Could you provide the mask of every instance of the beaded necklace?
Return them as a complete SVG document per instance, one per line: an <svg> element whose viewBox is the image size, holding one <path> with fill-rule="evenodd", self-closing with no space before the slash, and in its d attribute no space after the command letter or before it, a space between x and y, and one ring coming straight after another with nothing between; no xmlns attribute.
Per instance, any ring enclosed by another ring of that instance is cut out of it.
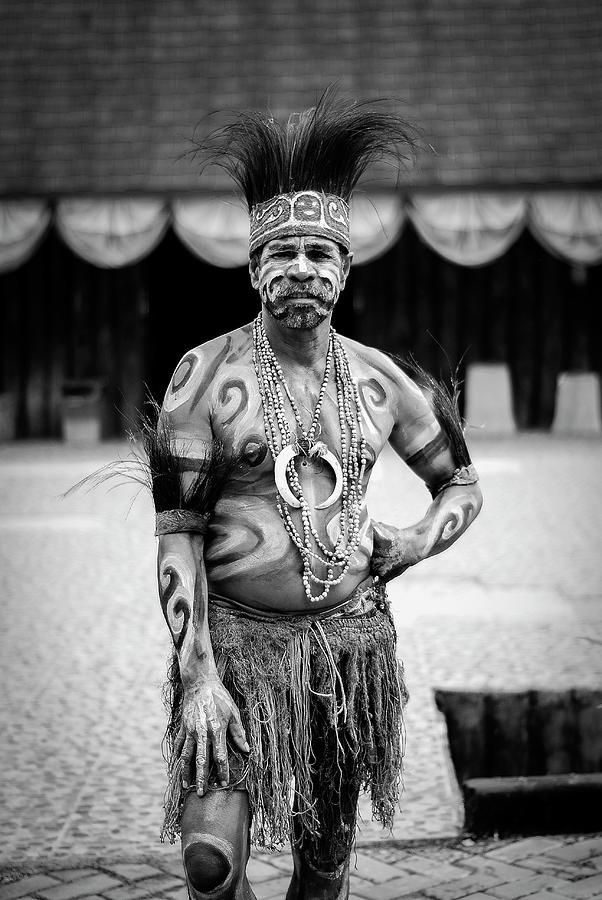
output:
<svg viewBox="0 0 602 900"><path fill-rule="evenodd" d="M301 555L303 566L302 579L306 596L312 602L318 602L326 598L331 588L343 581L360 540L360 518L363 495L363 481L366 464L366 444L361 421L358 391L352 377L346 352L334 329L330 329L324 375L309 430L304 429L298 407L267 337L260 312L253 325L253 362L258 381L263 410L267 444L274 461L278 491L276 503L286 531ZM327 508L341 496L340 526L338 536L332 548L325 546L312 522L309 504L304 496L294 460L297 455L322 458L332 466L336 476L336 487L330 497L315 508ZM332 368L334 372L340 430L341 465L323 441L315 440L321 433L320 414ZM297 433L292 434L285 408L285 395L294 416ZM313 560L327 567L326 579L319 577L312 569ZM301 534L293 520L289 507L300 509ZM311 593L314 583L322 588L318 596Z"/></svg>

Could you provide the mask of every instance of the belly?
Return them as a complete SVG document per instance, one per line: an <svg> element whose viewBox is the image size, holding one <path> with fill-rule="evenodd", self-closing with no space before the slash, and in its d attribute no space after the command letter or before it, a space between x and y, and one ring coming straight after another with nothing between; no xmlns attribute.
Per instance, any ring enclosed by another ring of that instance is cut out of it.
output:
<svg viewBox="0 0 602 900"><path fill-rule="evenodd" d="M325 599L318 604L311 603L306 596L302 580L302 564L301 555L289 536L274 503L260 497L223 498L218 504L206 539L205 560L209 590L213 592L251 606L290 612L333 606L347 598L358 584L368 576L372 543L371 529L366 509L363 510L360 544L341 583L333 587ZM338 516L323 513L313 517L318 532L327 547L332 546L338 524ZM323 577L326 571L314 565L312 570ZM312 593L319 594L323 587L316 584Z"/></svg>

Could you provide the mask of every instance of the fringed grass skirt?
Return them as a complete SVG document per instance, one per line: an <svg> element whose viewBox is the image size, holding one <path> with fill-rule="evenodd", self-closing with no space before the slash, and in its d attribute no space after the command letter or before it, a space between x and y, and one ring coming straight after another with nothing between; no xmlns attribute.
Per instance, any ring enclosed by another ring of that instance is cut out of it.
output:
<svg viewBox="0 0 602 900"><path fill-rule="evenodd" d="M354 839L359 790L371 792L373 817L390 829L400 792L403 748L402 710L407 697L396 653L396 635L383 584L357 593L341 609L294 616L265 615L209 603L209 627L219 675L238 707L251 751L248 759L231 749L231 788L246 787L252 813L252 839L255 846L276 849L290 839L297 845L313 842L315 859L348 854ZM181 786L179 760L169 759L170 776L162 838L176 839L184 796ZM172 667L172 717L166 736L168 753L179 730L182 694L176 662Z"/></svg>

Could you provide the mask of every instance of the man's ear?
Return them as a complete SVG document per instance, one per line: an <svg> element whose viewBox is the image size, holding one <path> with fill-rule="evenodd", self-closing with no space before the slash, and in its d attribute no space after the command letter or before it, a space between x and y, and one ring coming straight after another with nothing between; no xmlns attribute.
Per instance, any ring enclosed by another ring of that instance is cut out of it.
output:
<svg viewBox="0 0 602 900"><path fill-rule="evenodd" d="M253 288L257 290L259 286L259 268L260 254L254 253L249 260L249 272L251 284Z"/></svg>
<svg viewBox="0 0 602 900"><path fill-rule="evenodd" d="M341 264L341 290L344 288L350 269L354 253L350 252L342 255Z"/></svg>

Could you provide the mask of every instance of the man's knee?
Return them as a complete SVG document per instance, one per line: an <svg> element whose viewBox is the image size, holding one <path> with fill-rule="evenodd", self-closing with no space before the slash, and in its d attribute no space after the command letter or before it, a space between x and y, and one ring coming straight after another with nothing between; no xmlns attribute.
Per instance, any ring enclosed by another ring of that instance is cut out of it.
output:
<svg viewBox="0 0 602 900"><path fill-rule="evenodd" d="M185 871L190 885L195 891L205 894L220 889L226 889L234 880L234 863L232 846L210 835L199 835L197 839L189 843L184 850L183 854Z"/></svg>
<svg viewBox="0 0 602 900"><path fill-rule="evenodd" d="M200 798L192 791L187 797L182 817L182 854L190 893L194 900L201 900L206 896L216 900L225 900L232 897L241 898L247 896L244 888L246 881L245 871L249 853L249 806L246 791L213 791Z"/></svg>

